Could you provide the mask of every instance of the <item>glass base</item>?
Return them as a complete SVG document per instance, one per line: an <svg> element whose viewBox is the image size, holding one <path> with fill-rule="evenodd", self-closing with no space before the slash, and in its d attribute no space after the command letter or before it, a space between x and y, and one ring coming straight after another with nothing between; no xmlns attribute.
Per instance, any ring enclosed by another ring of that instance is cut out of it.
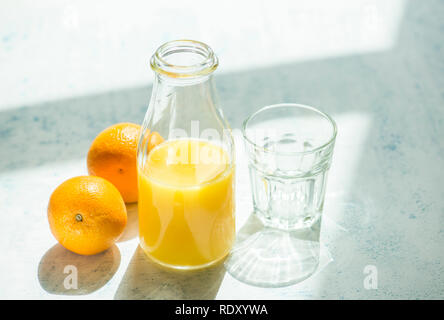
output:
<svg viewBox="0 0 444 320"><path fill-rule="evenodd" d="M320 212L316 212L312 214L307 215L303 218L289 220L291 219L286 220L281 217L275 217L267 212L263 212L258 208L254 213L261 221L264 225L266 227L288 231L300 230L303 229L310 228L320 220L321 214Z"/></svg>
<svg viewBox="0 0 444 320"><path fill-rule="evenodd" d="M223 262L226 258L228 255L228 251L225 255L218 259L205 264L193 266L173 265L165 263L151 256L143 247L141 243L140 246L147 257L150 260L158 266L163 269L171 271L195 271L204 269L216 266Z"/></svg>
<svg viewBox="0 0 444 320"><path fill-rule="evenodd" d="M225 267L232 276L240 281L252 285L263 287L279 287L288 286L303 281L312 275L318 268L320 257L320 244L319 240L321 219L320 218L308 228L288 231L274 228L265 227L256 215L252 214L245 225L238 233L236 242L228 258L225 262Z"/></svg>

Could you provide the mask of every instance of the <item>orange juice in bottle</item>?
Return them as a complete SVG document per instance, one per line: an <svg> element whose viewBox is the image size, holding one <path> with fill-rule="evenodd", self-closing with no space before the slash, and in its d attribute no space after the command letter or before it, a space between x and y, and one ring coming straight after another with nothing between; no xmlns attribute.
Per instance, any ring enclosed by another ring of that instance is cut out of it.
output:
<svg viewBox="0 0 444 320"><path fill-rule="evenodd" d="M227 255L234 239L234 209L233 184L234 168L229 164L226 152L220 147L204 141L194 140L173 140L164 143L156 147L149 153L144 170L139 170L139 217L140 243L145 252L154 260L159 263L180 268L188 268L201 267L218 261ZM212 153L216 161L207 164L201 159L195 163L190 159L192 154L198 153L200 149ZM176 158L177 151L187 151L189 157L184 163Z"/></svg>

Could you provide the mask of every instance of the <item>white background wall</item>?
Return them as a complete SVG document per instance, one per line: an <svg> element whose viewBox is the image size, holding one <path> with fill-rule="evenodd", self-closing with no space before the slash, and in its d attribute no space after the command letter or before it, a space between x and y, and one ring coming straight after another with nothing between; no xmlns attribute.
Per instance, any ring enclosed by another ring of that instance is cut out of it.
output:
<svg viewBox="0 0 444 320"><path fill-rule="evenodd" d="M224 72L256 68L300 60L315 59L388 49L395 41L399 21L402 15L404 0L347 0L325 1L321 0L303 1L278 0L272 1L199 1L177 0L168 1L66 0L2 0L0 4L0 110L43 102L141 85L151 81L152 74L148 66L149 56L165 41L182 38L189 38L203 41L212 46L221 59L220 72Z"/></svg>

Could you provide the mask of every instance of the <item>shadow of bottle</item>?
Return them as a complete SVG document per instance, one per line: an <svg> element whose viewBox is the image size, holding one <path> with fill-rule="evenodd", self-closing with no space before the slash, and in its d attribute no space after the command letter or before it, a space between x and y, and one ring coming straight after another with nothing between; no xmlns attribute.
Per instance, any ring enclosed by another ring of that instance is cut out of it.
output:
<svg viewBox="0 0 444 320"><path fill-rule="evenodd" d="M112 277L117 270L120 263L120 250L114 245L109 249L101 253L90 256L84 256L73 253L66 249L61 244L56 244L45 253L40 262L38 268L38 277L41 287L49 293L60 295L84 295L95 291L104 286ZM67 278L71 276L71 280L76 282L74 288L71 281L67 286ZM77 280L72 280L74 276Z"/></svg>
<svg viewBox="0 0 444 320"><path fill-rule="evenodd" d="M170 299L203 299L207 300L215 298L225 274L225 270L222 263L207 269L195 271L175 271L165 269L150 261L143 251L140 246L138 246L129 264L125 274L114 297L116 299L155 299L159 300Z"/></svg>

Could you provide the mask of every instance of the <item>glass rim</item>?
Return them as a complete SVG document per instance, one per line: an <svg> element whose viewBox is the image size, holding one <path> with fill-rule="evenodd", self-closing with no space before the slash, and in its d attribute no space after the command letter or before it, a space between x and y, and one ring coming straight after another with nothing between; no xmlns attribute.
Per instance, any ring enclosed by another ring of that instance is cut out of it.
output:
<svg viewBox="0 0 444 320"><path fill-rule="evenodd" d="M218 66L218 59L211 47L204 43L196 40L182 39L180 40L175 40L169 41L161 45L154 53L150 60L150 66L155 72L174 78L190 78L208 75L212 73ZM185 52L197 54L203 57L202 61L187 65L178 65L172 64L165 60L165 57L167 53L171 54L171 50L174 53L181 53Z"/></svg>
<svg viewBox="0 0 444 320"><path fill-rule="evenodd" d="M330 115L314 107L306 105L294 103L280 103L266 106L256 111L249 116L243 121L242 128L242 134L245 141L264 152L285 155L295 155L308 154L316 152L325 148L334 143L337 135L337 127L336 123ZM246 132L248 123L258 114L267 110L272 109L278 108L281 107L294 107L309 110L314 112L323 117L332 125L333 131L331 136L328 141L319 146L307 151L274 151L270 150L266 147L260 146L254 142L248 137Z"/></svg>

